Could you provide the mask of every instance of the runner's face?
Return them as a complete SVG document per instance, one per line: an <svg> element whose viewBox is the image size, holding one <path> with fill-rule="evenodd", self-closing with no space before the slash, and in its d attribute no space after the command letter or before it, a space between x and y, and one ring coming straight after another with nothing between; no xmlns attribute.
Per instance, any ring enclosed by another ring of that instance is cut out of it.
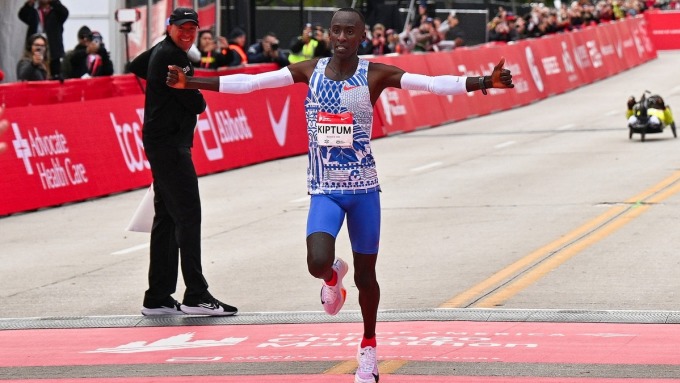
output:
<svg viewBox="0 0 680 383"><path fill-rule="evenodd" d="M330 42L334 52L334 56L343 57L351 57L356 55L359 45L365 37L365 27L359 16L352 12L337 12L331 22L331 26L329 32Z"/></svg>
<svg viewBox="0 0 680 383"><path fill-rule="evenodd" d="M179 26L173 24L169 26L169 30L170 36L173 41L178 47L186 52L191 48L195 41L197 36L198 26L191 22L187 22Z"/></svg>

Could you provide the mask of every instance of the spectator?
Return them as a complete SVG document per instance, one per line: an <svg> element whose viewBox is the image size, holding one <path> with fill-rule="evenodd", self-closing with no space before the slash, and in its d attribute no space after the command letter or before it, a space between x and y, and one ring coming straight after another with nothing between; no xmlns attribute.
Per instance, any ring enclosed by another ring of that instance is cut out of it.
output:
<svg viewBox="0 0 680 383"><path fill-rule="evenodd" d="M428 13L427 2L426 0L419 0L418 5L417 11L417 15L414 18L411 23L411 29L417 29L422 23L424 21L429 17Z"/></svg>
<svg viewBox="0 0 680 383"><path fill-rule="evenodd" d="M28 38L23 56L19 61L17 65L17 76L18 80L27 81L41 81L50 79L50 61L47 53L48 47L48 42L46 37L42 34L36 33Z"/></svg>
<svg viewBox="0 0 680 383"><path fill-rule="evenodd" d="M246 33L240 28L236 27L230 32L228 42L228 49L236 54L228 56L231 60L228 65L233 67L234 66L238 66L248 64L248 60L245 47L246 41Z"/></svg>
<svg viewBox="0 0 680 383"><path fill-rule="evenodd" d="M93 31L85 40L87 43L86 48L75 51L72 55L70 60L71 72L69 75L73 78L86 78L112 75L114 71L112 62L104 44L102 36L99 32Z"/></svg>
<svg viewBox="0 0 680 383"><path fill-rule="evenodd" d="M68 17L69 13L68 9L62 4L60 0L38 0L37 5L35 0L27 0L25 4L20 9L18 15L19 19L28 25L27 38L37 33L41 33L45 34L50 46L48 57L50 63L49 74L55 78L61 78L60 60L64 57L63 34L63 25Z"/></svg>
<svg viewBox="0 0 680 383"><path fill-rule="evenodd" d="M332 56L332 52L330 47L330 43L329 36L326 30L320 25L315 25L313 32L313 37L318 43L316 50L315 48L314 56L315 58L328 57Z"/></svg>
<svg viewBox="0 0 680 383"><path fill-rule="evenodd" d="M145 152L150 165L154 192L154 219L151 231L148 281L149 287L144 296L142 315L178 315L183 314L225 316L237 314L237 308L219 301L210 294L202 269L201 258L201 205L197 177L191 153L197 116L206 109L205 99L199 91L177 90L166 86L168 65L175 64L187 69L187 75L194 75L194 69L186 53L196 41L199 26L198 14L191 8L176 8L171 14L166 31L165 39L133 60L129 67L134 73L147 81L142 138ZM179 267L186 286L182 303L177 302L172 296L176 290Z"/></svg>
<svg viewBox="0 0 680 383"><path fill-rule="evenodd" d="M457 47L463 46L465 43L465 33L459 25L459 20L455 11L451 11L445 22L441 24L437 31L440 35L440 41L437 45L440 50L451 50Z"/></svg>
<svg viewBox="0 0 680 383"><path fill-rule="evenodd" d="M387 29L385 32L386 35L387 45L391 53L403 53L402 51L403 47L400 45L399 40L399 34L396 33L395 30L391 29Z"/></svg>
<svg viewBox="0 0 680 383"><path fill-rule="evenodd" d="M382 55L387 54L392 52L389 47L385 31L385 27L382 23L378 23L373 26L372 37L372 54L377 55Z"/></svg>
<svg viewBox="0 0 680 383"><path fill-rule="evenodd" d="M291 53L288 57L289 61L291 64L310 59L317 56L316 52L319 42L313 38L313 31L311 23L307 23L300 36L297 37L291 45L290 48Z"/></svg>
<svg viewBox="0 0 680 383"><path fill-rule="evenodd" d="M273 32L267 32L259 42L251 45L248 49L247 54L249 63L276 63L281 68L289 65L288 59L284 53L280 48L278 39Z"/></svg>
<svg viewBox="0 0 680 383"><path fill-rule="evenodd" d="M78 42L74 48L66 52L62 61L61 66L62 78L73 78L73 68L72 64L73 56L76 52L81 51L85 51L89 42L91 31L88 26L83 25L77 32L77 38Z"/></svg>
<svg viewBox="0 0 680 383"><path fill-rule="evenodd" d="M415 44L413 51L418 52L426 52L434 50L434 46L437 42L437 33L433 26L433 18L428 18L417 28L412 30L412 38Z"/></svg>
<svg viewBox="0 0 680 383"><path fill-rule="evenodd" d="M212 32L209 30L203 30L199 32L197 42L197 47L200 53L200 62L199 67L203 69L215 69L228 66L231 60L232 61L236 59L232 57L237 54L235 51L227 50L227 55L222 54L217 48L217 45Z"/></svg>
<svg viewBox="0 0 680 383"><path fill-rule="evenodd" d="M368 55L372 54L373 50L372 43L372 32L369 26L367 24L365 27L364 39L360 42L357 53L359 55Z"/></svg>

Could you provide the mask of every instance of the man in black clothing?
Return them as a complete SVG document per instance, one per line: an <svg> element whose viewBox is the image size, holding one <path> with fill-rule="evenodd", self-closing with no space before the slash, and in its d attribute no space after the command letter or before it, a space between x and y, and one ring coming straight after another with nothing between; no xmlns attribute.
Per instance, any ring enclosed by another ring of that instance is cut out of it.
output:
<svg viewBox="0 0 680 383"><path fill-rule="evenodd" d="M85 38L85 49L74 49L74 51L67 53L64 59L65 64L68 58L68 65L63 65L63 69L70 68L63 73L65 78L86 78L113 75L114 71L112 62L104 44L102 35L98 31L93 31Z"/></svg>
<svg viewBox="0 0 680 383"><path fill-rule="evenodd" d="M149 288L145 293L142 314L147 315L201 314L218 316L235 315L237 309L214 298L208 291L208 285L202 273L201 258L201 209L197 175L192 161L191 152L197 116L205 110L206 104L200 91L172 89L166 85L168 66L172 64L179 65L186 74L191 75L195 72L186 53L197 38L198 24L198 14L191 8L176 8L170 16L166 39L154 46L149 54L142 54L131 63L129 70L147 80L143 133L143 143L153 178L155 215L151 232L150 251ZM178 257L181 262L182 273L186 287L182 305L170 296L175 292L178 275Z"/></svg>
<svg viewBox="0 0 680 383"><path fill-rule="evenodd" d="M62 77L66 79L67 78L74 78L72 65L73 57L77 52L86 51L89 40L90 42L92 32L88 26L84 25L77 31L77 38L78 42L75 47L71 50L67 51L64 56L61 66Z"/></svg>
<svg viewBox="0 0 680 383"><path fill-rule="evenodd" d="M36 8L36 0L27 0L23 7L19 11L18 16L21 21L28 25L26 37L27 39L35 33L42 33L46 35L49 47L50 71L52 78L61 78L60 61L64 55L63 34L63 26L69 14L68 9L62 4L60 0L39 0Z"/></svg>

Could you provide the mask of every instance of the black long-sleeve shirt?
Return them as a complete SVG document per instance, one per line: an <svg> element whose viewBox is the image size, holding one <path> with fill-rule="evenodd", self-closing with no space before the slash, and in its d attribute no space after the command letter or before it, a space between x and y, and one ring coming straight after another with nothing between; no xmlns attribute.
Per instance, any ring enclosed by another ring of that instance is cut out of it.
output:
<svg viewBox="0 0 680 383"><path fill-rule="evenodd" d="M147 80L143 133L143 141L146 149L156 146L193 147L194 130L197 120L197 115L203 112L206 107L206 102L199 90L183 89L176 89L169 87L166 83L168 65L178 65L189 76L194 75L194 69L185 52L175 45L169 36L152 48L138 57L130 64L129 70Z"/></svg>

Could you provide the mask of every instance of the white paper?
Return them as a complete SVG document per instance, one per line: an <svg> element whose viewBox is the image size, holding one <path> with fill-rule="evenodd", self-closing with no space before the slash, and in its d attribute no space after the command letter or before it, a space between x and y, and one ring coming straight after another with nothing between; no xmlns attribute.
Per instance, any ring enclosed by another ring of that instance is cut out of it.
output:
<svg viewBox="0 0 680 383"><path fill-rule="evenodd" d="M154 206L154 198L153 183L147 190L135 212L126 230L129 231L150 233L155 213Z"/></svg>

